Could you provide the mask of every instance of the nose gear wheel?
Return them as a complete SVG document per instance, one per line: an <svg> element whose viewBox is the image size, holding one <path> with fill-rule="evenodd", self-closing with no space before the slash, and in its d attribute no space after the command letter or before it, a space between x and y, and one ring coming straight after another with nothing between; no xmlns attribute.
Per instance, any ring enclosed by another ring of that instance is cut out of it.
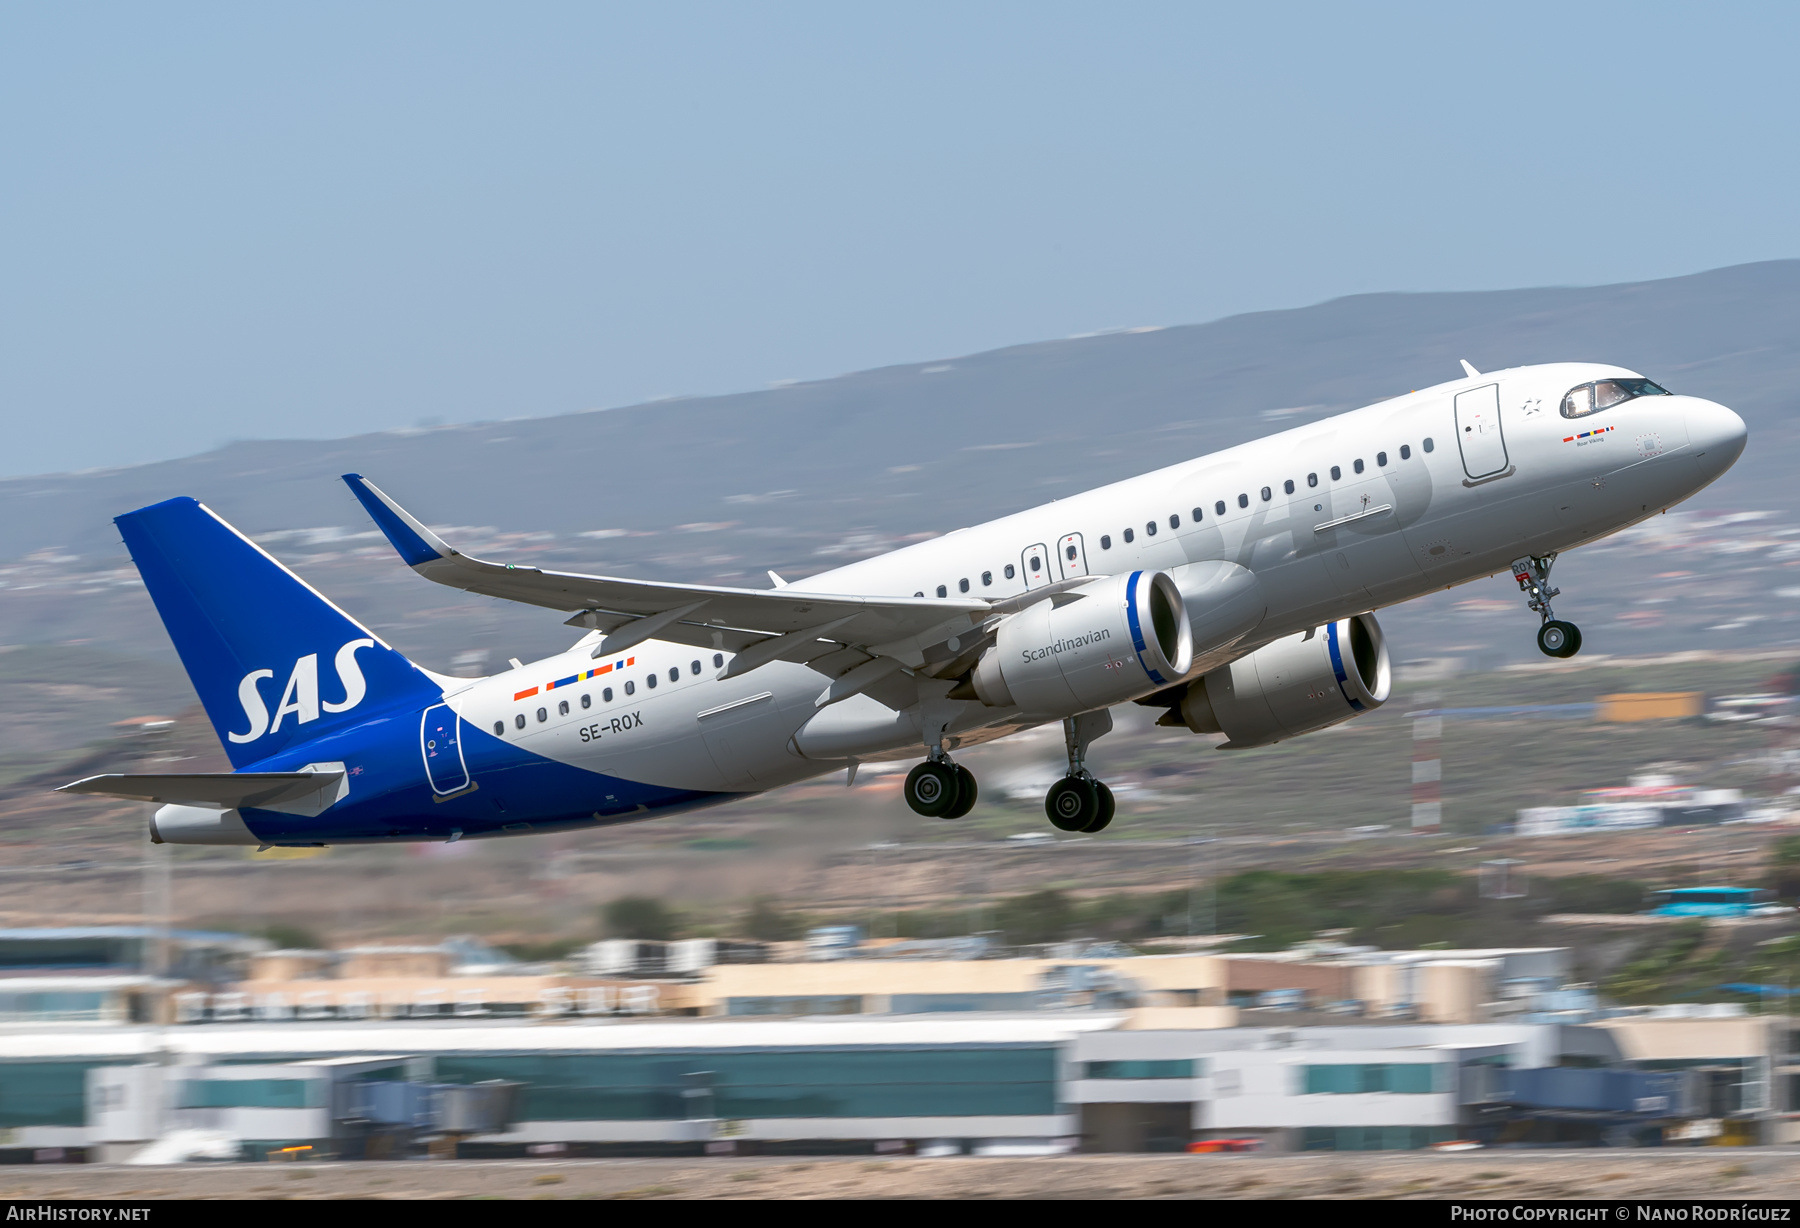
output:
<svg viewBox="0 0 1800 1228"><path fill-rule="evenodd" d="M1538 646L1546 655L1559 658L1569 658L1579 652L1582 642L1580 630L1574 624L1559 620L1550 620L1542 624L1537 636Z"/></svg>
<svg viewBox="0 0 1800 1228"><path fill-rule="evenodd" d="M1545 556L1526 556L1514 561L1512 567L1514 579L1527 597L1528 609L1540 614L1542 622L1537 638L1539 648L1547 655L1559 658L1573 657L1580 650L1582 639L1580 631L1574 624L1554 618L1550 601L1562 591L1549 585L1549 572L1557 556L1550 554Z"/></svg>

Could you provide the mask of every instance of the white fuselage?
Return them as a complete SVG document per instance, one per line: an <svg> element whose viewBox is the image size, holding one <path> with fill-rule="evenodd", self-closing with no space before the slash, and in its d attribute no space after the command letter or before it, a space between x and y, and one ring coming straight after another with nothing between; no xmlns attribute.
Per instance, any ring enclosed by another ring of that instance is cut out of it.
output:
<svg viewBox="0 0 1800 1228"><path fill-rule="evenodd" d="M1744 425L1729 409L1694 397L1648 395L1576 420L1558 412L1566 391L1585 382L1636 373L1594 363L1524 367L1453 381L1160 469L795 582L790 592L1002 598L1066 579L1225 561L1253 572L1267 608L1253 629L1221 652L1196 658L1196 675L1286 635L1493 574L1524 555L1551 555L1617 531L1694 494L1725 471L1743 448ZM922 756L920 705L948 711L952 746L987 741L1043 720L1014 711L944 698L946 682L917 677L919 705L909 710L862 695L824 709L814 705L828 679L802 664L775 662L723 681L717 676L731 654L650 640L618 656L632 663L605 675L546 692L544 685L590 669L595 633L559 655L469 684L446 699L465 720L539 755L601 773L665 787L733 793L767 789L869 759Z"/></svg>

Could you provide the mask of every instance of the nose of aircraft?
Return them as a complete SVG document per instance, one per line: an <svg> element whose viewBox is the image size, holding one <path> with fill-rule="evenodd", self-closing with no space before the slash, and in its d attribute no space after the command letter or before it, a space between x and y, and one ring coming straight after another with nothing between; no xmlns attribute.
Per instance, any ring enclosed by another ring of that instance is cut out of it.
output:
<svg viewBox="0 0 1800 1228"><path fill-rule="evenodd" d="M1691 450L1703 473L1704 480L1709 482L1725 472L1738 458L1746 445L1747 430L1744 422L1734 411L1720 404L1697 398L1685 398L1684 414Z"/></svg>

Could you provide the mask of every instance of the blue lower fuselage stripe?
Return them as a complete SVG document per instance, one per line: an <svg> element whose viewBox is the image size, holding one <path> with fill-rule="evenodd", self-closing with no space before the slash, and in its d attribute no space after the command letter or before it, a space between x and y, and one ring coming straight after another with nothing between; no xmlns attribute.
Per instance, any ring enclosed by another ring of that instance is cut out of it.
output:
<svg viewBox="0 0 1800 1228"><path fill-rule="evenodd" d="M255 770L296 770L307 763L343 761L349 774L349 796L314 818L247 807L240 812L253 834L272 844L317 844L433 840L601 826L636 821L727 800L739 795L645 784L559 762L512 745L463 720L457 732L470 786L446 797L435 792L420 757L418 714L381 718L306 744L302 751L253 765Z"/></svg>

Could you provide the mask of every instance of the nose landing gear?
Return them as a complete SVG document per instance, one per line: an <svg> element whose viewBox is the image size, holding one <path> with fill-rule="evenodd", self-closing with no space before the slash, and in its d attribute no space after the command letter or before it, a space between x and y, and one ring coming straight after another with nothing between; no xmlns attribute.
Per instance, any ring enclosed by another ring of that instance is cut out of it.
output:
<svg viewBox="0 0 1800 1228"><path fill-rule="evenodd" d="M1115 799L1110 789L1091 775L1084 767L1085 752L1091 742L1112 729L1110 713L1103 710L1064 720L1064 725L1069 767L1068 774L1050 788L1044 806L1052 825L1063 831L1089 833L1098 833L1110 823L1115 814Z"/></svg>
<svg viewBox="0 0 1800 1228"><path fill-rule="evenodd" d="M1560 594L1560 590L1549 586L1549 572L1557 556L1552 554L1545 556L1527 556L1514 561L1512 569L1515 580L1528 598L1528 608L1540 614L1542 622L1537 638L1538 648L1547 655L1559 658L1568 658L1578 654L1582 644L1581 631L1574 624L1554 618L1550 603L1551 599Z"/></svg>

